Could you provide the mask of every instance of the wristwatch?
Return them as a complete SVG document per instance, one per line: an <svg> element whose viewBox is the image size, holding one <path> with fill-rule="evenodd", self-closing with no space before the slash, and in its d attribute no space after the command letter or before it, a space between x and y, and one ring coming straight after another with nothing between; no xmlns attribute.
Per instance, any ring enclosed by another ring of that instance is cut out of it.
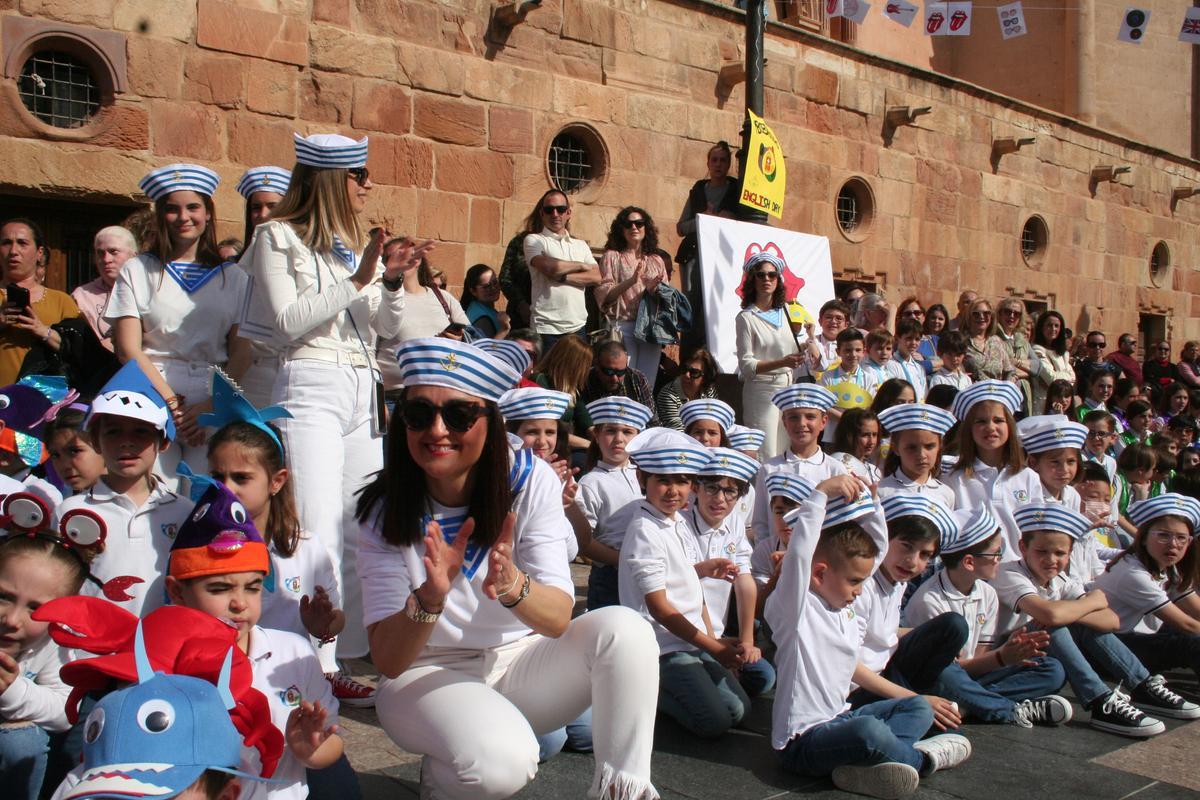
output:
<svg viewBox="0 0 1200 800"><path fill-rule="evenodd" d="M405 615L411 620L416 623L421 624L435 623L441 617L441 612L433 613L424 610L414 592L408 596L404 610Z"/></svg>
<svg viewBox="0 0 1200 800"><path fill-rule="evenodd" d="M403 276L399 277L394 279L385 278L387 277L381 278L381 283L386 290L391 291L397 291L403 286Z"/></svg>

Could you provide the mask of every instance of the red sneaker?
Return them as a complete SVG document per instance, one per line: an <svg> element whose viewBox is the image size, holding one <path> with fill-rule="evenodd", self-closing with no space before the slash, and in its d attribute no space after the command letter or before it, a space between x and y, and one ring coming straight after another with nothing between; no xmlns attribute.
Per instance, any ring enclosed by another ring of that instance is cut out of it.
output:
<svg viewBox="0 0 1200 800"><path fill-rule="evenodd" d="M325 678L331 683L334 697L343 705L356 708L372 708L375 703L375 689L353 679L347 672L327 673Z"/></svg>

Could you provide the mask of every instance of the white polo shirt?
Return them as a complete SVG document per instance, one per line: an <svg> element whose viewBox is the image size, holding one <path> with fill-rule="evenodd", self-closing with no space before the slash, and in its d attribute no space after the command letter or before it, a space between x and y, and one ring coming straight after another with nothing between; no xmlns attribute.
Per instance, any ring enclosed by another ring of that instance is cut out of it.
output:
<svg viewBox="0 0 1200 800"><path fill-rule="evenodd" d="M594 469L579 479L575 502L592 529L592 539L619 551L632 514L625 515L622 521L615 520L614 515L624 507L640 499L642 495L637 479L637 469L630 463L624 467L615 467L604 462L598 462Z"/></svg>
<svg viewBox="0 0 1200 800"><path fill-rule="evenodd" d="M789 448L785 452L771 458L760 467L755 480L755 502L752 523L752 528L756 542L772 534L773 528L771 521L770 498L765 486L766 477L776 472L784 472L801 476L816 486L829 477L847 474L846 467L818 448L811 457L801 458Z"/></svg>
<svg viewBox="0 0 1200 800"><path fill-rule="evenodd" d="M755 543L751 554L750 567L752 576L761 587L768 584L774 572L774 566L771 559L771 554L785 549L777 535L773 533L768 536L759 538Z"/></svg>
<svg viewBox="0 0 1200 800"><path fill-rule="evenodd" d="M745 530L735 509L715 528L709 526L693 501L691 507L684 514L692 533L696 538L696 550L697 562L715 558L730 559L737 567L739 576L750 571L751 547L745 536ZM700 579L715 637L724 635L726 617L728 613L733 584L729 581L708 577Z"/></svg>
<svg viewBox="0 0 1200 800"><path fill-rule="evenodd" d="M862 592L853 605L858 618L862 638L859 658L865 666L874 672L881 672L887 665L898 644L901 613L901 602L908 584L904 582L892 583L878 570L864 583Z"/></svg>
<svg viewBox="0 0 1200 800"><path fill-rule="evenodd" d="M309 636L300 618L300 600L304 595L312 596L317 586L324 588L334 608L341 608L340 585L329 552L321 540L303 533L292 556L284 556L270 545L271 572L262 592L262 611L259 622L262 627L290 632L305 637Z"/></svg>
<svg viewBox="0 0 1200 800"><path fill-rule="evenodd" d="M1061 573L1053 578L1047 586L1041 586L1031 573L1023 559L1002 564L996 577L992 583L1000 601L1001 607L996 627L998 641L1004 639L1015 630L1027 624L1033 617L1019 611L1018 607L1023 598L1034 595L1050 601L1072 600L1080 598L1086 593L1083 584Z"/></svg>
<svg viewBox="0 0 1200 800"><path fill-rule="evenodd" d="M91 489L64 500L59 510L60 516L76 508L88 509L101 517L107 528L104 550L97 555L90 565L91 574L103 583L114 581L130 599L113 600L91 581L85 581L80 594L108 599L137 616L143 616L166 603L164 580L171 546L180 527L195 506L186 498L168 490L160 478L155 477L151 494L141 507L136 507L127 495L115 493L101 478Z"/></svg>
<svg viewBox="0 0 1200 800"><path fill-rule="evenodd" d="M832 458L840 462L847 472L858 477L870 486L879 483L882 477L880 469L876 466L862 461L850 453L838 452L830 454Z"/></svg>
<svg viewBox="0 0 1200 800"><path fill-rule="evenodd" d="M942 502L949 511L958 508L954 490L941 480L931 477L923 483L912 480L904 473L903 469L898 467L893 473L883 478L877 488L877 497L881 500L896 495L932 495Z"/></svg>
<svg viewBox="0 0 1200 800"><path fill-rule="evenodd" d="M71 689L62 682L59 674L61 669L69 660L67 652L58 646L47 633L31 646L17 654L18 673L12 683L0 693L0 722L31 722L48 731L61 732L71 728L64 709Z"/></svg>
<svg viewBox="0 0 1200 800"><path fill-rule="evenodd" d="M1011 474L1007 468L996 469L977 459L973 466L973 476L967 477L964 470L955 469L946 476L945 482L954 492L956 499L954 508L976 508L983 504L988 503L1005 536L1005 552L1002 558L1005 562L1020 558L1019 544L1021 533L1014 516L1015 508L1026 505L1042 503L1044 498L1040 477L1033 470L1023 467L1015 474Z"/></svg>
<svg viewBox="0 0 1200 800"><path fill-rule="evenodd" d="M1174 569L1160 577L1154 577L1136 555L1128 554L1117 559L1110 569L1095 579L1095 586L1104 591L1110 607L1120 618L1120 633L1154 634L1161 630L1163 621L1155 615L1158 610L1191 594L1195 590L1181 591L1166 588L1170 579L1178 580L1178 574Z"/></svg>
<svg viewBox="0 0 1200 800"><path fill-rule="evenodd" d="M618 585L621 604L640 613L654 628L661 655L684 650L691 651L697 649L670 632L650 614L645 599L646 594L665 589L667 600L694 626L702 632L708 632L703 617L705 595L694 566L699 559L699 549L695 535L681 512L667 517L644 499L638 505L638 511L630 525L622 545L618 570Z"/></svg>
<svg viewBox="0 0 1200 800"><path fill-rule="evenodd" d="M916 590L905 609L904 614L908 624L914 627L930 620L944 613L953 612L963 617L968 625L969 635L966 643L959 654L960 658L973 658L980 644L991 650L1004 642L996 638L996 627L999 614L999 600L995 589L984 580L976 580L967 596L958 590L942 567Z"/></svg>
<svg viewBox="0 0 1200 800"><path fill-rule="evenodd" d="M912 357L904 359L897 354L883 366L885 373L889 378L896 378L906 381L913 387L915 397L919 403L927 395L927 378L922 364Z"/></svg>
<svg viewBox="0 0 1200 800"><path fill-rule="evenodd" d="M587 319L586 298L584 289L554 282L532 264L534 258L542 254L559 260L580 262L592 266L598 266L586 241L572 237L567 230L558 235L546 230L539 233L529 233L523 241L523 253L531 278L531 323L539 334L560 335L575 332L585 327Z"/></svg>

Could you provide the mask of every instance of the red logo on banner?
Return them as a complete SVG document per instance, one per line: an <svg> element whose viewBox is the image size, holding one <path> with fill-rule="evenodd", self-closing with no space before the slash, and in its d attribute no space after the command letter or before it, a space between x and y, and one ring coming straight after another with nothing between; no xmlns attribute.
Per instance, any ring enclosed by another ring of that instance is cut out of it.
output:
<svg viewBox="0 0 1200 800"><path fill-rule="evenodd" d="M936 33L941 27L945 20L944 15L939 12L934 12L929 17L927 21L927 33L932 34Z"/></svg>
<svg viewBox="0 0 1200 800"><path fill-rule="evenodd" d="M959 30L968 19L968 15L963 11L959 10L954 12L951 17L950 24L950 29L954 31Z"/></svg>
<svg viewBox="0 0 1200 800"><path fill-rule="evenodd" d="M747 246L743 259L743 264L752 256L761 252L767 252L779 258L785 265L782 276L785 289L785 299L789 301L793 300L806 283L804 279L793 273L790 268L786 266L787 262L779 247L773 242L769 242L764 245L753 243ZM742 289L744 282L737 287L736 294L740 297L744 297Z"/></svg>

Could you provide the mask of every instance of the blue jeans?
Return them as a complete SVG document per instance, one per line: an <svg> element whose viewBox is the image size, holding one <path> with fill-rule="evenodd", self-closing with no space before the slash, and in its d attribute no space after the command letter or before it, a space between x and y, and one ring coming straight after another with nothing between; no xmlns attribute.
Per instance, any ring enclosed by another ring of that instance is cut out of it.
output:
<svg viewBox="0 0 1200 800"><path fill-rule="evenodd" d="M1059 690L1066 679L1064 668L1055 658L1038 657L1034 666L1011 666L998 669L973 678L957 662L944 670L933 689L934 694L957 703L965 716L971 716L984 722L1011 723L1016 702L1051 694Z"/></svg>
<svg viewBox="0 0 1200 800"><path fill-rule="evenodd" d="M1094 701L1109 694L1110 690L1089 662L1093 662L1106 673L1122 681L1126 688L1131 689L1140 685L1150 676L1146 668L1114 634L1099 631L1078 623L1049 630L1051 639L1047 653L1062 663L1068 681L1083 706L1088 709Z"/></svg>
<svg viewBox="0 0 1200 800"><path fill-rule="evenodd" d="M945 669L954 664L969 635L967 623L961 615L954 612L946 612L918 626L901 638L897 648L880 674L890 681L919 694L930 693ZM853 707L863 706L883 699L863 689L857 689L848 697Z"/></svg>
<svg viewBox="0 0 1200 800"><path fill-rule="evenodd" d="M1152 634L1133 633L1115 634L1119 638L1150 672L1156 672L1183 667L1191 669L1196 676L1200 678L1200 636L1173 629L1164 629Z"/></svg>
<svg viewBox="0 0 1200 800"><path fill-rule="evenodd" d="M615 567L593 561L589 574L587 596L587 607L589 611L604 607L620 605L618 582L618 571Z"/></svg>
<svg viewBox="0 0 1200 800"><path fill-rule="evenodd" d="M308 786L310 800L361 800L362 794L357 775L344 754L337 761L322 770L306 769L306 782Z"/></svg>
<svg viewBox="0 0 1200 800"><path fill-rule="evenodd" d="M0 727L0 773L5 785L9 787L5 796L20 800L37 800L46 770L49 751L49 734L35 723L13 727ZM7 792L16 792L11 796Z"/></svg>
<svg viewBox="0 0 1200 800"><path fill-rule="evenodd" d="M837 767L847 765L870 765L887 762L905 763L921 772L926 768L926 757L912 746L926 734L933 723L934 715L927 701L918 696L870 703L818 725L791 739L778 754L784 769L799 774L817 776L828 775Z"/></svg>
<svg viewBox="0 0 1200 800"><path fill-rule="evenodd" d="M590 706L577 718L563 727L536 737L539 745L539 763L546 761L559 753L565 748L577 752L589 753L593 751L592 730L592 712Z"/></svg>
<svg viewBox="0 0 1200 800"><path fill-rule="evenodd" d="M735 676L707 653L700 651L679 651L660 656L659 710L670 716L695 735L706 738L717 738L740 722L750 707L750 700Z"/></svg>
<svg viewBox="0 0 1200 800"><path fill-rule="evenodd" d="M739 683L749 698L757 697L771 690L776 682L776 671L769 661L764 657L755 662L743 665L738 676Z"/></svg>

